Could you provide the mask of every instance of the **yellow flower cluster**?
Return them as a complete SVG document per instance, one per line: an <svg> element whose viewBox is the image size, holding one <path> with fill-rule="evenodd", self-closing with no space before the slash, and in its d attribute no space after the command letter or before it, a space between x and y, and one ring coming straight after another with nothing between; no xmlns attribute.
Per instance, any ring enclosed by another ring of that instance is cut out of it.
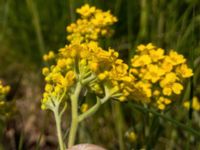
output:
<svg viewBox="0 0 200 150"><path fill-rule="evenodd" d="M72 68L72 62L67 62L63 59L57 61L57 65L53 65L49 68L45 67L42 71L44 76L45 76L46 85L45 86L45 91L43 95L42 104L42 109L52 108L53 103L57 103L54 100L56 99L58 103L60 103L63 97L63 94L67 93L65 92L70 92L69 90L72 85L73 87L73 85L75 81L75 74Z"/></svg>
<svg viewBox="0 0 200 150"><path fill-rule="evenodd" d="M56 60L57 64L52 66L49 68L45 67L42 72L45 76L45 79L47 83L45 87L45 91L42 102L43 103L42 108L45 109L51 107L48 105L52 104L52 99L57 95L61 96L64 90L66 93L70 87L73 86L76 77L86 78L89 75L91 75L91 71L98 73L103 69L99 68L99 64L102 62L110 64L109 57L114 53L113 49L108 52L101 49L96 42L90 42L97 40L100 35L107 35L110 31L109 26L113 24L113 23L117 21L116 17L112 16L109 11L105 12L101 10L94 7L91 7L87 4L76 10L81 15L81 19L77 19L76 23L73 23L67 27L67 31L70 33L67 38L72 44L66 46L60 49L60 53L56 56L53 51L51 51L43 56L43 61ZM96 89L98 85L93 83L92 87ZM79 57L78 62L78 72L77 70L77 57ZM96 60L96 56L99 56L99 61Z"/></svg>
<svg viewBox="0 0 200 150"><path fill-rule="evenodd" d="M192 108L197 111L200 111L200 102L198 98L199 97L194 96L192 102ZM185 101L183 104L183 106L187 109L189 109L190 105L190 101Z"/></svg>
<svg viewBox="0 0 200 150"><path fill-rule="evenodd" d="M51 103L52 99L59 95L60 97L63 92L70 92L70 87L73 93L73 86L75 82L79 81L84 85L88 83L91 90L98 94L105 95L105 85L108 91L109 89L109 94L110 98L114 98L122 101L126 99L129 94L130 90L133 91L133 88L128 89L128 85L133 84L134 77L129 76L128 71L128 66L120 59L118 57L119 54L112 49L107 50L109 51L104 50L95 42L91 41L91 42L79 44L73 44L67 45L59 50L59 54L57 56L56 65L54 65L49 68L45 67L42 72L45 77L46 84L42 102L42 109L50 108Z"/></svg>
<svg viewBox="0 0 200 150"><path fill-rule="evenodd" d="M146 45L140 45L137 47L136 54L131 60L132 67L131 68L129 72L131 74L135 76L136 80L136 84L135 86L144 92L148 98L149 102L153 103L161 110L165 109L166 106L172 102L172 96L175 94L179 95L183 89L183 84L184 78L188 78L192 76L193 74L192 70L187 66L186 61L186 60L183 55L178 54L175 50L170 50L168 54L165 54L165 53L164 49L160 48L158 48L152 44L150 43Z"/></svg>
<svg viewBox="0 0 200 150"><path fill-rule="evenodd" d="M131 67L124 63L123 60L118 58L120 54L112 49L105 50L101 48L96 40L102 35L109 30L108 26L112 24L118 20L108 12L104 12L94 7L91 7L87 4L76 10L81 15L81 19L79 19L74 23L67 27L67 31L71 34L68 37L70 44L60 49L58 54L55 55L51 50L48 55L44 55L44 60L49 60L54 59L56 63L50 67L43 68L43 73L45 77L46 84L42 102L42 108L45 109L51 108L53 104L53 99L57 99L59 104L63 97L62 95L68 97L74 92L75 86L78 82L84 87L88 88L87 92L95 92L98 97L103 97L116 99L122 101L126 100L128 98L138 99L139 101L152 103L162 110L169 104L172 102L172 96L175 94L180 94L183 89L183 84L184 78L190 78L193 74L192 70L187 66L185 57L172 50L166 55L164 49L155 47L154 45L150 43L146 45L139 45L137 48L136 54L131 60Z"/></svg>
<svg viewBox="0 0 200 150"><path fill-rule="evenodd" d="M6 85L8 86L3 86L2 82L0 80L0 100L3 100L1 98L8 94L8 93L10 90L10 86Z"/></svg>
<svg viewBox="0 0 200 150"><path fill-rule="evenodd" d="M111 15L109 11L105 12L99 9L97 9L87 4L76 10L81 15L81 19L78 20L67 27L67 31L71 34L67 37L71 44L67 45L59 50L59 53L55 55L52 51L42 57L44 61L55 60L56 64L49 67L43 68L42 72L45 77L46 84L45 87L45 91L43 95L42 104L42 109L51 109L55 99L57 99L59 103L62 98L62 94L66 92L68 97L73 90L75 82L83 82L82 84L87 83L90 78L96 81L98 74L105 70L104 68L110 69L114 61L113 59L116 59L118 54L112 50L106 51L99 47L97 42L95 42L99 37L99 35L107 35L110 31L108 27L118 20L115 17ZM97 89L98 84L93 82L90 86L93 89ZM99 86L100 91L99 92L104 90Z"/></svg>
<svg viewBox="0 0 200 150"><path fill-rule="evenodd" d="M111 15L110 11L105 12L101 10L96 8L97 7L92 7L87 4L76 10L79 15L80 13L81 17L82 18L78 19L75 23L73 23L66 28L69 35L67 36L67 40L71 42L87 42L92 40L94 41L98 40L100 36L106 36L108 35L113 31L109 29L109 26L116 22L117 20L117 18L112 15Z"/></svg>
<svg viewBox="0 0 200 150"><path fill-rule="evenodd" d="M118 56L119 56L118 52L117 52L112 49L108 49L110 50L106 51L94 45L93 49L99 49L94 51L93 55L90 51L90 55L92 58L89 62L89 66L94 75L98 77L97 78L96 82L92 82L90 85L94 91L98 94L105 94L107 93L103 93L105 87L109 90L110 98L113 98L122 101L126 100L126 98L131 94L129 93L134 93L136 89L134 86L134 77L129 75L128 69L128 65L123 62L123 60L119 59ZM98 66L98 68L94 69L94 66Z"/></svg>
<svg viewBox="0 0 200 150"><path fill-rule="evenodd" d="M3 86L2 82L0 80L0 115L4 117L8 117L10 113L12 113L13 108L14 108L12 104L12 102L8 102L6 101L6 97L10 90L10 86L6 85L8 86Z"/></svg>

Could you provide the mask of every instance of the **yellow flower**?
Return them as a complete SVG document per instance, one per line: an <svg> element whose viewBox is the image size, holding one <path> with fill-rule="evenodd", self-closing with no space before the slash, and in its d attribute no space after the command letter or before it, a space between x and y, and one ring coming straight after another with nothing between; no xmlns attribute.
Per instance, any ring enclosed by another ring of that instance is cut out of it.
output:
<svg viewBox="0 0 200 150"><path fill-rule="evenodd" d="M139 72L137 69L132 68L129 70L130 75L131 74L137 75Z"/></svg>
<svg viewBox="0 0 200 150"><path fill-rule="evenodd" d="M158 62L156 61L160 60L164 58L164 50L160 48L156 49L158 50L150 50L149 54L150 52L150 56L153 62Z"/></svg>
<svg viewBox="0 0 200 150"><path fill-rule="evenodd" d="M126 133L126 135L127 139L131 142L135 142L137 138L137 136L135 132L134 131L130 131Z"/></svg>
<svg viewBox="0 0 200 150"><path fill-rule="evenodd" d="M178 81L178 78L175 73L171 72L166 74L164 79L160 81L160 86L163 87L170 84L170 83L174 83L177 79Z"/></svg>
<svg viewBox="0 0 200 150"><path fill-rule="evenodd" d="M86 112L87 111L89 107L87 103L83 103L85 104L82 104L80 109L82 113Z"/></svg>
<svg viewBox="0 0 200 150"><path fill-rule="evenodd" d="M163 93L164 95L171 96L172 92L172 89L168 86L164 87L163 88Z"/></svg>
<svg viewBox="0 0 200 150"><path fill-rule="evenodd" d="M55 55L53 51L49 51L49 53L44 55L43 58L44 61L48 61L54 59L55 57Z"/></svg>
<svg viewBox="0 0 200 150"><path fill-rule="evenodd" d="M142 44L141 44L137 46L137 51L144 51L146 48L146 46Z"/></svg>
<svg viewBox="0 0 200 150"><path fill-rule="evenodd" d="M66 60L64 59L59 59L57 62L57 66L61 68L62 68L66 67L67 63L66 65Z"/></svg>
<svg viewBox="0 0 200 150"><path fill-rule="evenodd" d="M100 80L103 80L107 77L108 73L106 72L99 74L98 77Z"/></svg>
<svg viewBox="0 0 200 150"><path fill-rule="evenodd" d="M139 44L141 45L137 46L137 52L142 53L140 54L145 54L149 52L149 51L154 49L156 47L151 43L146 44L148 45Z"/></svg>
<svg viewBox="0 0 200 150"><path fill-rule="evenodd" d="M80 8L79 8L75 11L80 14L84 17L88 17L89 16L93 13L95 12L96 8L94 7L90 7L89 4L86 4L84 5Z"/></svg>
<svg viewBox="0 0 200 150"><path fill-rule="evenodd" d="M90 69L95 72L97 71L99 65L97 64L99 63L93 62L91 63L90 64Z"/></svg>
<svg viewBox="0 0 200 150"><path fill-rule="evenodd" d="M180 94L183 89L183 87L180 83L174 82L176 83L169 83L169 84L164 86L163 89L163 94L169 96L172 94L173 91L175 94Z"/></svg>
<svg viewBox="0 0 200 150"><path fill-rule="evenodd" d="M173 83L172 88L173 92L176 94L180 94L183 89L183 86L179 83Z"/></svg>
<svg viewBox="0 0 200 150"><path fill-rule="evenodd" d="M156 65L153 65L151 64L147 66L148 70L145 74L144 77L144 79L150 80L152 83L158 82L156 81L160 80L161 76L164 75L165 72L160 68Z"/></svg>
<svg viewBox="0 0 200 150"><path fill-rule="evenodd" d="M167 61L171 62L172 65L178 65L184 63L185 63L186 60L183 55L181 55L176 52L172 50L171 50L169 54L170 55L166 57Z"/></svg>
<svg viewBox="0 0 200 150"><path fill-rule="evenodd" d="M43 59L44 61L48 61L48 55L46 53L44 56L43 54Z"/></svg>
<svg viewBox="0 0 200 150"><path fill-rule="evenodd" d="M150 56L149 55L145 55L139 56L138 55L134 57L131 61L133 67L140 67L150 64L152 62Z"/></svg>
<svg viewBox="0 0 200 150"><path fill-rule="evenodd" d="M165 97L164 103L168 105L169 104L171 103L171 100L166 98Z"/></svg>
<svg viewBox="0 0 200 150"><path fill-rule="evenodd" d="M167 57L165 57L161 65L161 68L167 73L172 71L173 67L172 63L168 61L169 60L165 58Z"/></svg>
<svg viewBox="0 0 200 150"><path fill-rule="evenodd" d="M160 95L160 91L159 90L155 90L153 93L154 96L156 96Z"/></svg>
<svg viewBox="0 0 200 150"><path fill-rule="evenodd" d="M53 59L55 56L54 52L52 51L50 51L48 55L49 57L49 59Z"/></svg>
<svg viewBox="0 0 200 150"><path fill-rule="evenodd" d="M160 110L164 110L165 109L165 105L163 104L159 104L158 107Z"/></svg>
<svg viewBox="0 0 200 150"><path fill-rule="evenodd" d="M152 43L148 43L146 46L147 49L150 50L155 48L155 47Z"/></svg>
<svg viewBox="0 0 200 150"><path fill-rule="evenodd" d="M148 98L152 96L151 85L151 84L147 82L139 81L140 82L136 83L136 86L137 88L142 90Z"/></svg>
<svg viewBox="0 0 200 150"><path fill-rule="evenodd" d="M46 76L49 72L49 68L45 67L42 69L42 74Z"/></svg>
<svg viewBox="0 0 200 150"><path fill-rule="evenodd" d="M45 89L46 92L51 92L53 88L52 85L48 84L46 84Z"/></svg>
<svg viewBox="0 0 200 150"><path fill-rule="evenodd" d="M158 98L160 99L157 100L157 106L160 110L164 110L168 104L169 105L171 102L171 100L165 97L162 96Z"/></svg>
<svg viewBox="0 0 200 150"><path fill-rule="evenodd" d="M126 100L126 97L125 96L121 96L117 99L119 99L120 102L121 100L121 102Z"/></svg>
<svg viewBox="0 0 200 150"><path fill-rule="evenodd" d="M193 74L193 73L192 69L188 68L189 67L185 64L183 64L181 65L176 68L176 71L179 75L180 73L180 77L181 76L184 78L188 78L192 76Z"/></svg>
<svg viewBox="0 0 200 150"><path fill-rule="evenodd" d="M69 82L68 83L68 85L62 84L65 86L69 86L73 85L75 78L76 77L74 71L68 71L65 76L65 81Z"/></svg>
<svg viewBox="0 0 200 150"><path fill-rule="evenodd" d="M192 108L197 111L200 111L200 103L199 99L195 96L194 95L192 102ZM185 101L183 104L183 105L185 108L189 109L190 105L190 101Z"/></svg>
<svg viewBox="0 0 200 150"><path fill-rule="evenodd" d="M8 94L10 90L10 86L6 85L8 86L3 86L2 82L0 80L0 101L2 97L3 98Z"/></svg>

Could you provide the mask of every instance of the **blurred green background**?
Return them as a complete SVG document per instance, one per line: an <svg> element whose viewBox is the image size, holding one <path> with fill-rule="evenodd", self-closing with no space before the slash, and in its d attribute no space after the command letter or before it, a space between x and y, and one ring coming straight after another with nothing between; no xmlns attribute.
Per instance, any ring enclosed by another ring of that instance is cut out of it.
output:
<svg viewBox="0 0 200 150"><path fill-rule="evenodd" d="M93 5L104 10L109 10L118 18L118 22L113 26L115 32L112 38L103 40L102 47L111 47L119 51L121 57L128 63L130 57L134 54L134 50L137 45L141 43L145 44L151 42L167 50L174 49L185 56L188 60L188 64L195 70L194 78L186 84L186 89L178 102L172 107L172 111L161 114L153 111L149 116L150 108L142 109L129 102L119 106L118 102L111 102L103 107L94 117L87 120L80 126L77 143L84 142L89 142L98 144L110 149L138 149L146 147L148 149L200 149L200 120L200 116L199 112L193 111L189 118L189 112L182 107L182 100L191 98L193 95L200 96L199 76L200 72L200 0L184 0L180 1L170 0L47 0L0 0L0 78L6 83L12 85L12 91L7 100L15 98L18 111L15 116L8 120L2 133L1 137L2 149L33 149L46 149L48 150L57 148L56 135L54 131L54 122L51 115L40 110L40 100L42 93L43 81L40 69L45 65L42 60L42 56L50 50L56 51L67 43L66 38L66 26L77 19L77 15L74 10L85 3ZM126 138L126 133L134 131L138 137L136 141L132 141ZM69 121L62 126L66 131L69 126ZM183 127L179 123L187 125ZM143 130L148 130L148 134Z"/></svg>

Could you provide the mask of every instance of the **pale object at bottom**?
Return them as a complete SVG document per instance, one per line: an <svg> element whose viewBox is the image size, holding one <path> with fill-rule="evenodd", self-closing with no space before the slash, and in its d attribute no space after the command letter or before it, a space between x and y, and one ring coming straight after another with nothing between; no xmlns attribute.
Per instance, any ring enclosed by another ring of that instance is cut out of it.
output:
<svg viewBox="0 0 200 150"><path fill-rule="evenodd" d="M107 150L99 146L91 144L78 144L80 145L76 145L72 147L67 149L68 150Z"/></svg>

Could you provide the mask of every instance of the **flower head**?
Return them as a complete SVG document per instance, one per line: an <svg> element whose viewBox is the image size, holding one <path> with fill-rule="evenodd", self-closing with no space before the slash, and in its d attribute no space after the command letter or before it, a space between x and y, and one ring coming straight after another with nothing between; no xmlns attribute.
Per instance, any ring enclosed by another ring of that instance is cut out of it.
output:
<svg viewBox="0 0 200 150"><path fill-rule="evenodd" d="M76 43L92 41L97 41L100 37L101 36L108 36L112 31L109 27L118 20L117 19L117 18L112 15L111 15L110 11L107 11L105 12L93 6L88 5L90 4L85 4L80 8L76 9L77 13L81 15L81 18L76 21L76 22L71 24L66 28L69 34L67 37L67 39L71 42Z"/></svg>
<svg viewBox="0 0 200 150"><path fill-rule="evenodd" d="M138 88L145 93L146 97L149 98L149 101L143 101L146 102L150 102L154 104L152 105L155 105L161 110L165 109L167 105L171 104L171 98L174 94L179 95L183 89L183 82L184 78L188 78L192 76L193 74L191 69L187 67L186 60L183 55L178 54L176 51L172 50L167 54L165 53L164 49L160 48L158 48L151 43L150 43L146 45L142 45L142 44L137 47L136 54L131 60L132 66L130 69L129 73L135 76L135 84L137 88Z"/></svg>

